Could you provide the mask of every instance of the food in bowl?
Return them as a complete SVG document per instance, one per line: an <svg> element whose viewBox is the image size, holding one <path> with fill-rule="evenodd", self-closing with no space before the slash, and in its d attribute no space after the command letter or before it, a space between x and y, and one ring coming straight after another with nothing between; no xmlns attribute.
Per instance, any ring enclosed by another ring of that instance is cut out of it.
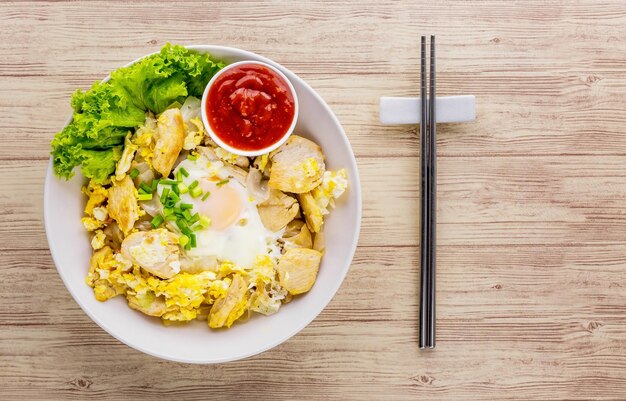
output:
<svg viewBox="0 0 626 401"><path fill-rule="evenodd" d="M295 296L309 291L314 284L324 251L323 221L336 200L348 186L346 170L326 171L324 154L317 144L299 135L293 135L275 151L252 158L233 154L219 147L207 136L205 127L200 119L201 103L197 97L211 78L225 64L182 47L166 45L160 52L114 72L109 81L95 84L88 92L76 92L72 99L74 118L52 141L53 167L58 176L69 178L78 165L88 181L82 190L87 198L82 223L90 234L93 251L86 280L99 301L124 295L130 307L151 316L159 317L165 322L185 322L197 319L205 320L211 328L226 328L254 312L267 315L275 313Z"/></svg>

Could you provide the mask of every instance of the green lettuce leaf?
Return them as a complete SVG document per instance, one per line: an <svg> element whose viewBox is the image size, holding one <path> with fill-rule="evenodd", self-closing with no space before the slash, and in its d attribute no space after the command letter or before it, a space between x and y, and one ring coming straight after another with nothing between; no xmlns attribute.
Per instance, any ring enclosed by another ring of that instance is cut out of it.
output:
<svg viewBox="0 0 626 401"><path fill-rule="evenodd" d="M71 102L74 111L72 122L56 135L51 144L54 170L57 175L68 179L72 177L74 168L80 166L84 176L104 184L113 172L123 149L124 138L128 132L143 123L147 111L158 114L176 102L181 103L190 95L201 97L209 80L225 64L212 61L209 55L197 53L180 46L174 46L167 44L157 53L147 57L128 67L121 68L112 73L110 81L102 83L97 82L87 91L77 91L73 94Z"/></svg>

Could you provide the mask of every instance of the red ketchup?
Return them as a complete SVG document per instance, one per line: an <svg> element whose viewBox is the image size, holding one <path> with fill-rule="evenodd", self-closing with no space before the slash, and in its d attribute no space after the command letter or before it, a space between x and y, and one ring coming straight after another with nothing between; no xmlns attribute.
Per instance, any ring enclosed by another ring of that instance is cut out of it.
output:
<svg viewBox="0 0 626 401"><path fill-rule="evenodd" d="M254 151L264 149L280 141L290 128L295 114L295 105L293 95L287 82L273 70L262 65L254 64L242 64L227 70L214 81L208 93L206 105L206 116L212 130L223 142L233 148L245 151Z"/></svg>

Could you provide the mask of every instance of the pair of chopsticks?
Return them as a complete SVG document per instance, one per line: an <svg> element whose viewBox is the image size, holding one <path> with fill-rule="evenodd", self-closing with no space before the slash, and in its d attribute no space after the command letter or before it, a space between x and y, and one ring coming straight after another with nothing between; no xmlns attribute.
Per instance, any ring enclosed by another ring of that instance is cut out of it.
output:
<svg viewBox="0 0 626 401"><path fill-rule="evenodd" d="M421 113L420 128L421 186L421 276L421 286L419 349L435 348L435 303L436 231L436 129L435 106L436 93L435 86L435 36L430 35L430 59L429 94L426 93L426 36L421 36Z"/></svg>

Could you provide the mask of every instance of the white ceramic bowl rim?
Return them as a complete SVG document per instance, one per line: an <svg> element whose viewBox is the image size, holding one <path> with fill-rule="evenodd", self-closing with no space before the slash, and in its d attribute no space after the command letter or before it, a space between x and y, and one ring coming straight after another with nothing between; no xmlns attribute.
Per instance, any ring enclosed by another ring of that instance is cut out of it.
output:
<svg viewBox="0 0 626 401"><path fill-rule="evenodd" d="M298 120L299 106L296 92L289 78L277 68L267 63L253 60L245 60L233 63L226 66L216 73L211 79L204 90L201 103L201 113L203 122L211 138L221 147L231 153L243 156L252 157L268 153L280 147L289 137L293 132L296 126ZM294 100L294 115L290 126L284 135L275 143L263 149L248 151L239 149L226 144L213 130L208 120L206 105L210 89L219 77L233 68L243 65L258 65L269 69L275 73L286 83L291 94Z"/></svg>
<svg viewBox="0 0 626 401"><path fill-rule="evenodd" d="M44 187L44 221L47 238L53 260L61 278L71 295L87 315L98 325L116 339L137 350L153 356L178 362L191 363L221 363L246 358L263 352L284 342L305 328L330 302L343 282L351 264L357 246L360 230L362 211L361 189L357 165L345 132L334 114L329 107L323 100L307 83L285 68L269 59L251 52L231 47L207 45L188 45L188 49L201 52L229 54L246 59L253 58L264 62L277 68L308 91L330 117L342 135L338 135L335 139L341 142L350 151L348 165L344 166L351 171L349 190L352 194L356 208L354 234L349 244L345 248L347 260L347 265L340 274L317 306L315 311L301 312L305 316L299 324L273 337L272 340L253 350L247 349L221 357L182 357L172 350L151 348L138 341L134 341L127 335L117 332L114 326L105 322L87 305L88 300L81 298L72 286L73 282L68 269L60 265L63 258L62 247L67 250L68 246L60 246L68 239L54 237L53 232L54 217L58 210L59 206L51 195L53 188L59 185L59 178L55 176L51 158L48 167ZM141 59L157 52L155 52L130 62L126 66L132 65ZM84 275L80 278L84 286ZM110 79L109 74L103 81ZM72 122L70 117L66 124Z"/></svg>

